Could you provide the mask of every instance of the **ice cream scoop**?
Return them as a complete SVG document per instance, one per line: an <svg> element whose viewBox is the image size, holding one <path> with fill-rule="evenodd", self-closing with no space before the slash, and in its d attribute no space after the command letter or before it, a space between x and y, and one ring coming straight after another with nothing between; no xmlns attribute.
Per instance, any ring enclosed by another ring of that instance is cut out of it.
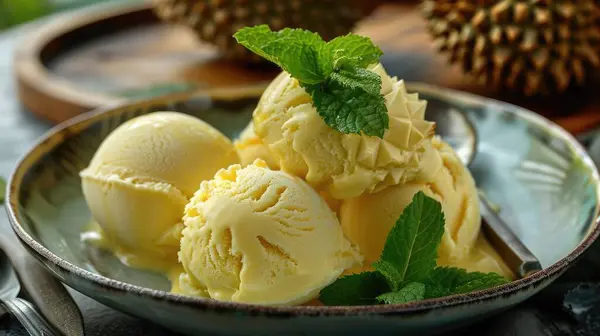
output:
<svg viewBox="0 0 600 336"><path fill-rule="evenodd" d="M491 249L480 232L481 223L477 190L470 174L451 147L436 137L426 145L426 155L438 158L429 160L436 163L426 167L431 171L432 179L424 181L417 181L389 187L377 193L367 194L343 202L340 211L340 221L345 234L350 241L358 245L365 258L364 264L367 268L379 258L389 232L406 206L411 202L414 195L420 191L440 202L445 216L445 232L438 250L438 264L462 267L470 271L496 272L512 278L512 273L497 254Z"/></svg>
<svg viewBox="0 0 600 336"><path fill-rule="evenodd" d="M135 118L119 126L105 139L95 154L88 167L81 172L83 193L93 216L100 228L99 232L84 235L103 241L124 263L138 267L162 270L175 263L179 244L180 232L183 227L181 220L185 206L202 181L211 178L218 169L239 162L235 149L228 138L206 123L194 117L174 112L157 112Z"/></svg>
<svg viewBox="0 0 600 336"><path fill-rule="evenodd" d="M258 160L253 164L245 167L234 165L219 171L212 180L203 182L185 209L184 221L179 258L184 270L180 277L179 292L184 294L206 296L218 300L273 305L292 305L305 303L315 298L321 289L334 281L347 269L362 262L362 256L344 236L336 216L328 207L324 200L304 181L287 173L269 169L264 161Z"/></svg>
<svg viewBox="0 0 600 336"><path fill-rule="evenodd" d="M359 134L343 134L329 127L318 114L309 95L300 85L298 81L285 72L278 76L269 86L263 94L253 115L254 131L278 162L282 170L304 179L317 190L323 190L336 199L346 199L356 197L366 192L376 192L390 186L408 182L417 179L423 165L422 161L423 145L434 133L434 124L424 120L426 102L419 99L417 94L407 94L404 82L390 77L379 63L369 69L380 75L382 82L381 92L385 97L389 118L389 128L381 138Z"/></svg>

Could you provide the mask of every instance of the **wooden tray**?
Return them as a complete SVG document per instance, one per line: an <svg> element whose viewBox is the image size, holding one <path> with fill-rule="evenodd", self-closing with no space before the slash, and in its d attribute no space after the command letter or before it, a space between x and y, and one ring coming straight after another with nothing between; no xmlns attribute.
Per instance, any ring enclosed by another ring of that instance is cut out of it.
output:
<svg viewBox="0 0 600 336"><path fill-rule="evenodd" d="M208 89L219 92L225 89L260 91L278 72L273 68L254 68L220 60L217 52L209 45L200 42L191 31L183 27L161 23L152 12L148 2L137 5L102 5L73 14L63 15L33 32L16 51L15 64L19 95L24 105L36 115L57 123L99 106L133 98L191 90ZM475 84L456 67L448 65L444 56L437 54L425 29L425 22L415 4L385 4L356 28L357 32L371 37L385 52L382 61L389 73L409 81L419 81L471 92L503 100L529 108L552 119L573 133L584 132L600 124L600 95L594 93L592 88L559 96L540 98L528 98L491 92L484 86Z"/></svg>

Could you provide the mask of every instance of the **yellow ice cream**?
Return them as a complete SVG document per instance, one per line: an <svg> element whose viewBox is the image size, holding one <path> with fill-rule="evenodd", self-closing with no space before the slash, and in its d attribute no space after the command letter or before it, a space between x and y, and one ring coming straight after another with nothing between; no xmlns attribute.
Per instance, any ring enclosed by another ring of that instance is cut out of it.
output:
<svg viewBox="0 0 600 336"><path fill-rule="evenodd" d="M255 134L252 120L240 134L239 138L234 141L234 145L239 155L241 164L244 166L251 164L257 159L264 160L271 169L278 170L280 169L278 162L269 150L268 146L264 144L260 138ZM331 210L337 214L342 201L331 197L328 192L322 191L320 193L330 207Z"/></svg>
<svg viewBox="0 0 600 336"><path fill-rule="evenodd" d="M241 133L238 139L234 140L234 145L240 158L240 162L244 166L251 164L257 159L261 159L265 161L271 169L279 170L279 163L270 152L268 148L254 132L253 122L251 121Z"/></svg>
<svg viewBox="0 0 600 336"><path fill-rule="evenodd" d="M176 262L184 208L203 180L210 179L221 168L240 161L229 139L212 127L199 119L175 112L158 112L139 117L126 122L111 133L100 146L88 167L80 173L84 195L94 219L101 228L100 237L125 264L144 268L163 270Z"/></svg>
<svg viewBox="0 0 600 336"><path fill-rule="evenodd" d="M217 173L214 179L204 182L186 207L179 258L185 270L180 277L179 291L184 294L210 297L218 300L273 305L292 305L305 303L315 298L320 290L337 279L344 270L362 262L362 257L344 236L338 221L323 199L305 182L284 172L269 170L263 160L258 161L244 168L240 165L234 165Z"/></svg>
<svg viewBox="0 0 600 336"><path fill-rule="evenodd" d="M311 98L296 80L286 73L280 74L269 86L263 94L253 116L254 130L278 162L282 170L304 179L316 189L325 191L334 199L347 199L359 196L365 192L377 192L387 187L412 181L419 177L424 143L433 135L434 124L424 120L426 102L418 99L418 95L407 93L403 82L389 76L380 64L369 68L382 77L382 93L385 97L389 116L389 128L385 133L383 138L354 134L343 134L329 127L317 113Z"/></svg>
<svg viewBox="0 0 600 336"><path fill-rule="evenodd" d="M366 268L379 258L388 234L406 206L410 204L414 195L420 191L440 202L445 216L445 231L439 249L438 265L450 265L465 268L470 271L493 272L512 277L510 270L480 234L481 221L479 211L479 202L474 181L468 170L463 165L450 146L436 138L425 145L427 156L439 157L428 161L434 164L427 167L434 177L429 181L408 183L390 187L376 193L363 195L343 202L340 211L340 221L345 234L351 242L358 245L365 258L364 263Z"/></svg>

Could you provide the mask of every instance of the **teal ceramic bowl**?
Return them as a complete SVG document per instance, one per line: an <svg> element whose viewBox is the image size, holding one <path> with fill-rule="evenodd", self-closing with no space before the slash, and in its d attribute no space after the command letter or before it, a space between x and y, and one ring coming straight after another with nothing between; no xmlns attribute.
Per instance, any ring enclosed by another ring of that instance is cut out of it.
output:
<svg viewBox="0 0 600 336"><path fill-rule="evenodd" d="M158 110L172 110L192 114L212 124L232 138L249 122L256 98L211 98L201 95L160 98L102 110L78 117L53 129L20 161L9 182L8 211L12 227L25 247L65 284L111 307L191 335L204 333L261 335L320 334L427 334L439 332L472 322L508 308L532 296L561 275L590 245L600 232L597 220L599 209L599 175L591 159L571 135L551 122L529 111L507 104L463 93L413 83L408 89L429 100L428 113L453 110L463 111L479 136L475 160L470 167L478 185L501 210L500 214L525 244L541 260L544 270L505 285L471 293L399 305L343 307L271 307L223 302L169 294L167 280L161 276L125 267L109 254L81 243L80 234L92 219L81 191L79 171L87 165L99 144L113 129L130 118Z"/></svg>

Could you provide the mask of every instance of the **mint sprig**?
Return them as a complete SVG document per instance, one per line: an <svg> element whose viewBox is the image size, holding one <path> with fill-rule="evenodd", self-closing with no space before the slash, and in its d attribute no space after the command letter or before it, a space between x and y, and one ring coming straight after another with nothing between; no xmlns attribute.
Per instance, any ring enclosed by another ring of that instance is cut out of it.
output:
<svg viewBox="0 0 600 336"><path fill-rule="evenodd" d="M328 42L323 41L319 35L305 30L287 28L273 33L267 25L243 28L233 35L238 42L253 52L276 64L299 81L300 85L311 95L316 109L319 114L329 126L343 133L363 133L367 135L382 137L390 125L384 98L381 93L381 78L373 72L366 70L367 66L377 63L383 53L369 38L353 34L338 37Z"/></svg>
<svg viewBox="0 0 600 336"><path fill-rule="evenodd" d="M423 192L418 192L413 198L411 204L407 206L387 237L380 259L373 264L374 272L366 272L343 277L321 291L320 300L326 305L361 305L378 303L397 304L475 291L506 283L506 279L495 273L466 272L466 270L452 267L437 267L436 262L438 250L444 231L445 222L441 204L434 199L426 196ZM384 284L372 281L378 275L385 280Z"/></svg>
<svg viewBox="0 0 600 336"><path fill-rule="evenodd" d="M5 199L6 186L6 182L0 175L0 205L3 204L3 203Z"/></svg>

